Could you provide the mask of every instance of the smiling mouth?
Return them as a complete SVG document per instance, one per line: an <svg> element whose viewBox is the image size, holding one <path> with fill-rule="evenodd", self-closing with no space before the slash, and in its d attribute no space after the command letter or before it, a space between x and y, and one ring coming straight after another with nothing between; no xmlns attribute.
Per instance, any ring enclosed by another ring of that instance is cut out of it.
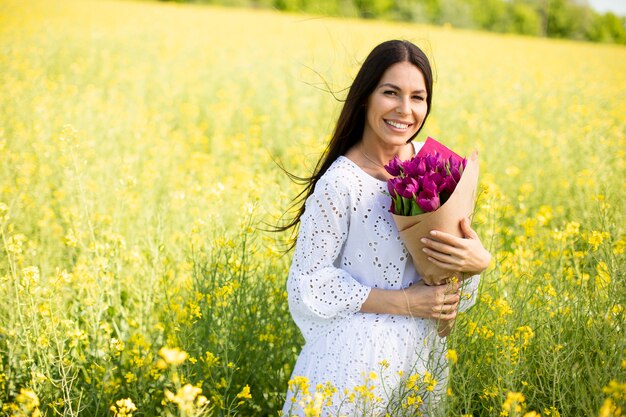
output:
<svg viewBox="0 0 626 417"><path fill-rule="evenodd" d="M413 124L399 122L385 119L383 119L385 123L395 128L400 129L406 129Z"/></svg>

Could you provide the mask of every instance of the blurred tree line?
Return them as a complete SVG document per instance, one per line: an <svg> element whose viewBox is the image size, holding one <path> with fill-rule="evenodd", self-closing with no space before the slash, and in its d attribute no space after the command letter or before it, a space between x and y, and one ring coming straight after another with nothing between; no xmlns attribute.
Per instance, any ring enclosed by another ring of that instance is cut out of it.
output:
<svg viewBox="0 0 626 417"><path fill-rule="evenodd" d="M455 27L539 36L626 44L626 17L620 17L610 12L602 14L595 11L588 5L587 0L177 0L184 2L217 4L229 6L272 8L285 11L302 12L325 15L406 21L444 25L451 25Z"/></svg>

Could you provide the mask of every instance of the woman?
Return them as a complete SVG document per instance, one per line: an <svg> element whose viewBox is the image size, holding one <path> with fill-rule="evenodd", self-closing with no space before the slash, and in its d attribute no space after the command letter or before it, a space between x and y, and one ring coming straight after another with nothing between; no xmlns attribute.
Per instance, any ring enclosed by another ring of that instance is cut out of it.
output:
<svg viewBox="0 0 626 417"><path fill-rule="evenodd" d="M420 146L412 143L428 117L432 100L432 72L426 55L411 42L394 40L377 45L365 60L350 89L328 147L301 195L303 203L295 219L286 228L300 226L287 285L291 312L306 341L295 366L283 411L283 415L303 415L306 407L323 407L323 415L414 415L434 407L446 383L446 331L438 336L437 328L443 320L451 327L457 313L470 307L473 303L480 273L489 265L490 257L466 219L461 222L464 239L437 231L426 243L431 262L471 277L464 281L463 291L470 294L463 298L458 284L426 287L416 272L389 213L389 198L385 193L388 175L383 166L396 155L405 160L415 155Z"/></svg>

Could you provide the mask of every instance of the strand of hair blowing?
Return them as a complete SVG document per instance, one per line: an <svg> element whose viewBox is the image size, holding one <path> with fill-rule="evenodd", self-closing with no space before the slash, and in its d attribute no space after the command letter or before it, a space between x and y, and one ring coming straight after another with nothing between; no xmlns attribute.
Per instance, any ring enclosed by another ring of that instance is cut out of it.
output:
<svg viewBox="0 0 626 417"><path fill-rule="evenodd" d="M412 141L422 128L431 110L433 80L431 66L424 52L412 43L404 40L391 40L382 43L375 47L369 54L359 70L350 88L339 116L335 129L327 147L315 166L314 173L309 177L300 177L289 172L281 166L280 167L289 177L293 181L304 186L301 192L296 195L286 212L295 211L295 216L288 220L286 224L274 227L273 231L283 231L292 230L292 238L287 250L291 249L295 244L300 219L305 209L305 201L313 192L318 181L338 157L345 154L348 150L362 139L366 118L366 105L369 97L388 68L394 64L407 61L412 63L421 71L424 76L427 92L427 110L424 120L416 133L407 142Z"/></svg>

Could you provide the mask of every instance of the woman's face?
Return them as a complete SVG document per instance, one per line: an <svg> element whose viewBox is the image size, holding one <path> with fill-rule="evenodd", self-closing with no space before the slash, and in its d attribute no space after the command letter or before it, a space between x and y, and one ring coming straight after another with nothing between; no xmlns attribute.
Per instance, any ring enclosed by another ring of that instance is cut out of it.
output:
<svg viewBox="0 0 626 417"><path fill-rule="evenodd" d="M415 134L422 124L427 112L427 92L423 73L414 65L407 61L394 64L387 69L376 87L369 97L367 104L367 112L363 138L369 140L373 139L380 145L384 147L393 146L402 146Z"/></svg>

